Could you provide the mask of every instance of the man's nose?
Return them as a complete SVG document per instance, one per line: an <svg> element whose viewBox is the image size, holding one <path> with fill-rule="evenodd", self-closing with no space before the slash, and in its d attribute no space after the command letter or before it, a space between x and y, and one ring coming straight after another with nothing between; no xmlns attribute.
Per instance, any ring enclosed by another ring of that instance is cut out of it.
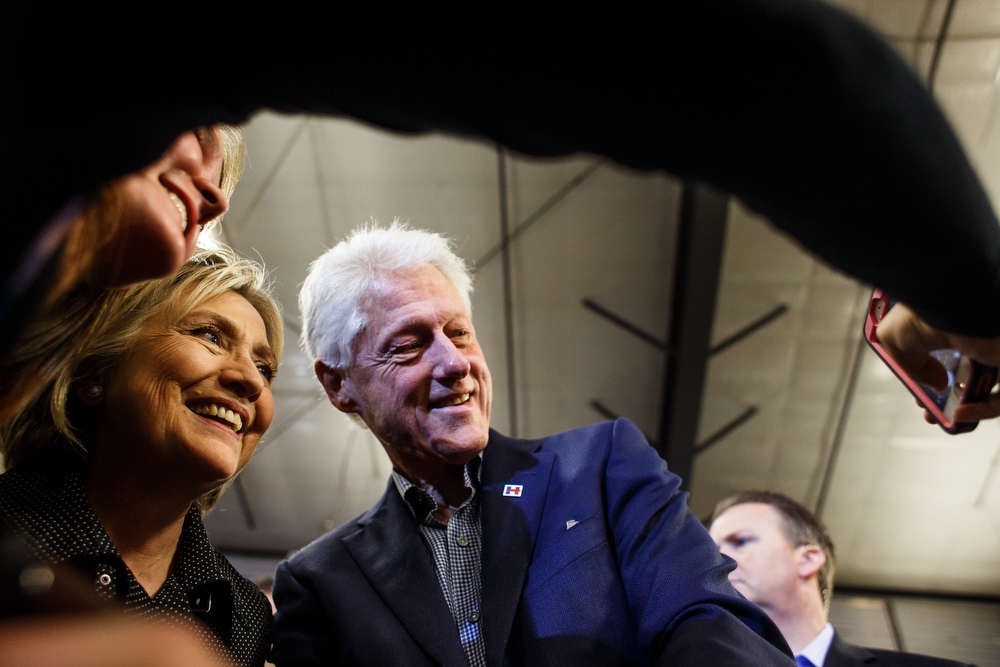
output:
<svg viewBox="0 0 1000 667"><path fill-rule="evenodd" d="M450 338L442 334L436 338L433 345L434 379L439 380L460 378L468 375L471 369L471 364L461 349L457 347Z"/></svg>

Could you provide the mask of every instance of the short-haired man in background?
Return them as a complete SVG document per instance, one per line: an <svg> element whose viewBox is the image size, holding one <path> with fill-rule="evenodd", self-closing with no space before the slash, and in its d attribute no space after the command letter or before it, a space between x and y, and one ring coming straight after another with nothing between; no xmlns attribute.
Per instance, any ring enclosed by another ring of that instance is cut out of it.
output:
<svg viewBox="0 0 1000 667"><path fill-rule="evenodd" d="M327 664L483 666L488 665L793 665L778 629L761 611L741 598L726 580L731 564L721 556L706 531L689 511L679 482L630 421L606 422L535 440L514 440L489 429L492 380L472 323L470 305L471 275L442 236L395 226L389 229L362 229L315 261L299 295L307 348L332 404L363 421L384 446L394 469L383 496L370 511L316 541L278 567L274 592L277 610L272 660L278 667Z"/></svg>
<svg viewBox="0 0 1000 667"><path fill-rule="evenodd" d="M736 560L738 567L728 576L735 588L767 613L780 629L802 667L848 667L857 665L923 667L961 667L962 663L921 655L856 647L843 641L827 621L835 567L833 544L824 526L806 508L784 495L765 491L748 491L723 499L716 507L709 532L722 553Z"/></svg>

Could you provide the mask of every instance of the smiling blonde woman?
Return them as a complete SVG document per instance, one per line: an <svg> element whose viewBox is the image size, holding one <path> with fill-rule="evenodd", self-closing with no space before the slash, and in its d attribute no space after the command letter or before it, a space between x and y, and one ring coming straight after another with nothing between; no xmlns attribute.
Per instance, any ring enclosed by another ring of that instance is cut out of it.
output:
<svg viewBox="0 0 1000 667"><path fill-rule="evenodd" d="M92 320L74 343L72 359L29 406L0 431L0 449L8 471L0 477L0 529L20 532L36 558L48 562L67 562L82 568L100 596L123 601L127 614L201 620L193 625L206 646L229 663L262 665L270 644L270 607L265 597L210 546L200 515L216 502L223 489L248 462L274 414L271 388L284 341L279 309L266 290L262 267L225 249L198 252L176 275L123 290L107 290L78 308ZM32 325L41 334L76 316L72 308Z"/></svg>

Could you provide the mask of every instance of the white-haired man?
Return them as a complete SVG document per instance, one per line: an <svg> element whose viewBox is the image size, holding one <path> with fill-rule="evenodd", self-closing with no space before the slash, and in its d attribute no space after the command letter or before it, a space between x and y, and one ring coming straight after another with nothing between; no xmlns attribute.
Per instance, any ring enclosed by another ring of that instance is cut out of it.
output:
<svg viewBox="0 0 1000 667"><path fill-rule="evenodd" d="M381 441L395 468L384 495L370 511L316 541L279 567L274 594L278 609L272 660L277 666L334 664L478 665L538 665L693 664L792 665L786 646L770 619L735 593L725 578L731 566L688 510L679 483L633 425L623 419L532 441L510 439L490 430L491 378L470 317L470 276L442 236L396 227L361 230L314 262L300 295L306 347L333 405L361 419Z"/></svg>
<svg viewBox="0 0 1000 667"><path fill-rule="evenodd" d="M738 567L729 575L732 583L747 599L760 606L775 622L792 648L800 667L963 667L963 663L921 655L857 647L845 642L835 631L827 620L835 566L833 544L824 526L803 506L782 494L764 491L747 491L719 501L714 513L710 532L721 552L737 561Z"/></svg>

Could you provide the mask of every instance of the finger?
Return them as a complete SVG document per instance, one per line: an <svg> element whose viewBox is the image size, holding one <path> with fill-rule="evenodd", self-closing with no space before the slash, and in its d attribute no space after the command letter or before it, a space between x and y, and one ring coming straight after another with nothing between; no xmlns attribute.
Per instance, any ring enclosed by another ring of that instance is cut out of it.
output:
<svg viewBox="0 0 1000 667"><path fill-rule="evenodd" d="M1000 366L1000 337L988 339L961 336L949 334L950 346L960 351L967 356L988 366L996 367Z"/></svg>
<svg viewBox="0 0 1000 667"><path fill-rule="evenodd" d="M937 422L928 410L924 410L923 415L925 422L934 426ZM920 405L919 403L918 401L918 405Z"/></svg>
<svg viewBox="0 0 1000 667"><path fill-rule="evenodd" d="M185 628L153 627L119 617L73 617L13 622L0 625L0 650L6 664L28 667L44 667L52 665L63 667L175 667L180 664L189 667L222 667L196 641L192 632Z"/></svg>
<svg viewBox="0 0 1000 667"><path fill-rule="evenodd" d="M928 353L934 350L946 347L948 340L946 336L922 322L916 315L902 304L897 304L883 319L877 329L876 335L881 346L904 373L913 379L942 390L947 384L947 373L940 361Z"/></svg>
<svg viewBox="0 0 1000 667"><path fill-rule="evenodd" d="M887 350L903 371L913 380L930 386L939 391L943 390L948 386L949 376L947 371L939 359L929 354L897 354L890 350Z"/></svg>
<svg viewBox="0 0 1000 667"><path fill-rule="evenodd" d="M956 408L954 415L956 421L967 422L973 422L1000 417L1000 395L993 394L986 401L974 403L965 403Z"/></svg>

